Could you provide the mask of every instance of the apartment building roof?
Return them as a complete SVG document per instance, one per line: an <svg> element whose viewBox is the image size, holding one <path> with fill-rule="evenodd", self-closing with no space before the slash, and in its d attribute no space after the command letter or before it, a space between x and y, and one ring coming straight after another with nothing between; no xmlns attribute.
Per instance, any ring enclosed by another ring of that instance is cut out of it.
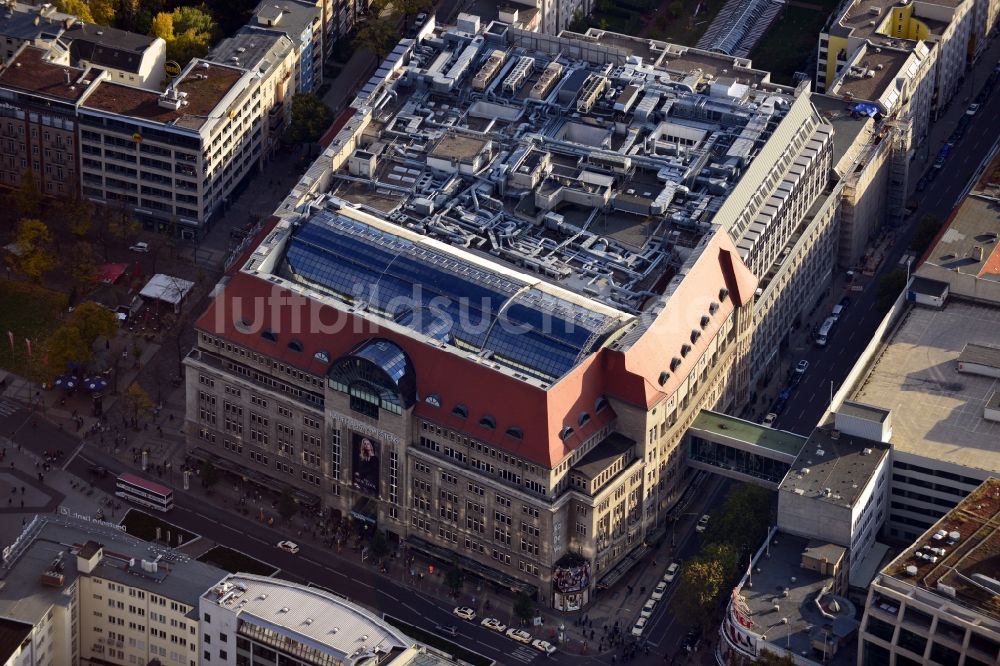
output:
<svg viewBox="0 0 1000 666"><path fill-rule="evenodd" d="M837 431L828 426L815 428L779 487L779 491L788 492L847 507L853 506L878 468L889 452L891 445L878 441Z"/></svg>
<svg viewBox="0 0 1000 666"><path fill-rule="evenodd" d="M752 630L773 646L800 655L812 655L817 642L821 646L825 638L840 645L836 652L826 656L825 663L835 666L854 665L857 654L852 646L859 623L855 618L855 610L850 600L828 593L834 582L831 577L802 567L802 554L815 552L817 542L775 531L767 548L768 556L755 559L751 586L744 584L738 593L746 602L747 619L753 622Z"/></svg>
<svg viewBox="0 0 1000 666"><path fill-rule="evenodd" d="M70 52L74 62L84 60L97 65L118 70L136 73L140 71L145 52L158 38L105 26L89 24L82 22L74 22L65 32L62 37L70 42Z"/></svg>
<svg viewBox="0 0 1000 666"><path fill-rule="evenodd" d="M964 199L922 262L939 266L948 270L992 280L1000 280L1000 254L997 250L1000 233L1000 209L994 199L985 196L973 195Z"/></svg>
<svg viewBox="0 0 1000 666"><path fill-rule="evenodd" d="M33 624L5 618L0 618L0 663L9 663L11 658L17 651L25 640L29 637L33 629Z"/></svg>
<svg viewBox="0 0 1000 666"><path fill-rule="evenodd" d="M9 562L0 575L5 583L0 589L0 615L34 623L53 605L64 605L70 602L65 588L81 575L97 576L127 586L141 588L191 606L196 617L199 596L224 575L223 571L213 566L194 560L182 553L135 538L109 524L77 517L43 513L32 520L13 547ZM95 548L88 541L103 546L103 557L90 574L80 573L77 564L78 553L95 555ZM141 563L156 561L157 565L149 572Z"/></svg>
<svg viewBox="0 0 1000 666"><path fill-rule="evenodd" d="M954 601L996 620L1000 620L1000 589L997 585L997 558L1000 551L1000 479L991 477L986 480L932 526L926 532L887 566L881 573L905 584L922 589L925 593L940 598L943 603Z"/></svg>
<svg viewBox="0 0 1000 666"><path fill-rule="evenodd" d="M259 25L283 32L297 42L307 27L314 26L318 29L317 21L321 19L322 13L321 7L309 2L302 2L298 0L281 0L277 2L273 0L263 0L254 11L254 17Z"/></svg>
<svg viewBox="0 0 1000 666"><path fill-rule="evenodd" d="M227 110L218 108L220 103L246 72L245 69L194 59L172 86L182 98L182 106L178 109L162 106L160 100L162 92L105 81L101 82L83 104L84 108L195 130L199 129L211 119L219 119Z"/></svg>
<svg viewBox="0 0 1000 666"><path fill-rule="evenodd" d="M0 5L0 35L21 41L34 41L45 35L55 38L65 29L65 22L76 20L73 16L56 11L53 5L45 8L24 3L8 2Z"/></svg>
<svg viewBox="0 0 1000 666"><path fill-rule="evenodd" d="M898 451L950 462L959 465L1000 474L1000 424L983 418L983 409L995 387L996 379L957 371L958 360L967 343L996 345L996 332L1000 326L1000 307L951 298L943 309L912 308L908 313L855 389L851 399L893 410L893 446Z"/></svg>
<svg viewBox="0 0 1000 666"><path fill-rule="evenodd" d="M843 69L839 79L831 89L831 94L843 96L850 95L856 100L880 101L884 94L893 86L900 75L905 73L911 57L911 51L884 47L865 47L856 54L853 63Z"/></svg>
<svg viewBox="0 0 1000 666"><path fill-rule="evenodd" d="M15 56L6 68L0 67L0 87L67 102L78 102L88 90L88 87L101 77L102 70L95 68L83 69L56 64L45 59L46 51L36 47L25 45Z"/></svg>
<svg viewBox="0 0 1000 666"><path fill-rule="evenodd" d="M295 47L287 35L279 31L252 25L244 25L233 36L223 40L211 50L207 58L216 62L228 63L249 69L257 68L265 72Z"/></svg>
<svg viewBox="0 0 1000 666"><path fill-rule="evenodd" d="M887 40L885 36L881 34L883 30L882 26L888 20L893 8L901 7L910 4L911 0L856 0L846 7L840 18L831 25L831 34L849 35L860 39L871 38L878 40ZM915 17L925 23L933 35L940 34L949 23L932 18L926 18L917 13ZM957 7L967 0L921 0L927 4L948 7ZM899 38L893 39L899 42L913 41ZM915 11L919 12L919 5L915 5Z"/></svg>
<svg viewBox="0 0 1000 666"><path fill-rule="evenodd" d="M234 574L224 577L203 593L203 600L236 614L240 621L260 625L301 643L304 649L332 657L339 663L356 663L365 655L383 655L412 646L414 641L366 609L323 590L278 579L246 574Z"/></svg>

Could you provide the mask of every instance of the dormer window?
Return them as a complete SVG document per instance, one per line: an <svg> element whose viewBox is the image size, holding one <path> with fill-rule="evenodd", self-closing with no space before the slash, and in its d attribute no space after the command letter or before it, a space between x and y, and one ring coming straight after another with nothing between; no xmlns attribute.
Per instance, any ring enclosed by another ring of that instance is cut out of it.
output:
<svg viewBox="0 0 1000 666"><path fill-rule="evenodd" d="M712 302L709 307L709 311L710 315L714 315L718 310L720 306L720 304L716 302Z"/></svg>
<svg viewBox="0 0 1000 666"><path fill-rule="evenodd" d="M683 362L680 358L675 357L671 359L670 366L670 370L673 371Z"/></svg>
<svg viewBox="0 0 1000 666"><path fill-rule="evenodd" d="M261 332L261 337L269 341L273 342L277 342L277 336L274 332L269 329L266 329Z"/></svg>
<svg viewBox="0 0 1000 666"><path fill-rule="evenodd" d="M329 363L330 357L327 351L320 350L314 353L314 357L315 359L325 363Z"/></svg>
<svg viewBox="0 0 1000 666"><path fill-rule="evenodd" d="M608 402L605 397L601 396L596 400L595 405L595 412L599 413L608 406Z"/></svg>
<svg viewBox="0 0 1000 666"><path fill-rule="evenodd" d="M719 292L719 301L723 302L728 298L729 294L729 290L726 288L721 288Z"/></svg>
<svg viewBox="0 0 1000 666"><path fill-rule="evenodd" d="M561 430L559 434L560 438L564 441L574 434L574 430L572 427L566 426Z"/></svg>
<svg viewBox="0 0 1000 666"><path fill-rule="evenodd" d="M495 418L489 415L487 415L482 417L479 421L479 425L485 428L492 430L496 430L496 425Z"/></svg>
<svg viewBox="0 0 1000 666"><path fill-rule="evenodd" d="M431 394L426 397L425 400L426 403L434 407L441 407L441 401L439 396L435 394Z"/></svg>
<svg viewBox="0 0 1000 666"><path fill-rule="evenodd" d="M697 330L692 330L690 337L691 343L693 344L697 342L701 335L701 332Z"/></svg>
<svg viewBox="0 0 1000 666"><path fill-rule="evenodd" d="M680 351L682 357L686 357L687 355L691 350L691 346L687 344L683 344Z"/></svg>
<svg viewBox="0 0 1000 666"><path fill-rule="evenodd" d="M710 317L706 315L705 315L703 316L702 316L699 323L701 328L704 329L707 327L710 322Z"/></svg>
<svg viewBox="0 0 1000 666"><path fill-rule="evenodd" d="M452 414L464 419L468 417L468 409L465 405L461 404L457 404L452 410Z"/></svg>
<svg viewBox="0 0 1000 666"><path fill-rule="evenodd" d="M511 426L506 431L506 435L518 440L523 440L524 437L522 428L515 426Z"/></svg>
<svg viewBox="0 0 1000 666"><path fill-rule="evenodd" d="M578 424L582 426L589 422L590 418L590 414L586 412L582 412L579 417Z"/></svg>
<svg viewBox="0 0 1000 666"><path fill-rule="evenodd" d="M294 351L299 352L303 352L303 344L300 340L296 339L292 339L288 344L288 348Z"/></svg>
<svg viewBox="0 0 1000 666"><path fill-rule="evenodd" d="M660 386L664 386L670 377L670 373L666 372L667 371L662 371L658 378L658 383Z"/></svg>

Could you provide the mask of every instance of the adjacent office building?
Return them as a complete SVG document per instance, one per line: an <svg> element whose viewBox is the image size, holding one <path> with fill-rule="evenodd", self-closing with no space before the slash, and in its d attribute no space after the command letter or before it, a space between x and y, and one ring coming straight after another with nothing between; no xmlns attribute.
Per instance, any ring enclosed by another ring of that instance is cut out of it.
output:
<svg viewBox="0 0 1000 666"><path fill-rule="evenodd" d="M269 488L288 488L302 502L370 526L495 583L529 592L558 609L573 610L588 604L596 585L613 583L658 533L685 486L680 438L702 408L739 409L749 401L751 358L770 360L792 321L821 294L835 258L835 193L826 180L832 157L831 130L811 105L807 86L783 89L742 59L603 32L552 37L462 15L457 23L401 42L329 132L330 145L288 196L260 242L224 280L210 308L197 322L198 344L186 359L188 453Z"/></svg>
<svg viewBox="0 0 1000 666"><path fill-rule="evenodd" d="M988 478L959 503L922 533L876 577L870 589L863 617L856 663L866 666L903 666L932 663L960 666L986 666L1000 662L1000 613L997 606L1000 588L997 578L996 554L1000 546L1000 479Z"/></svg>
<svg viewBox="0 0 1000 666"><path fill-rule="evenodd" d="M263 0L256 9L250 25L255 25L284 33L292 42L298 62L295 72L295 91L304 93L313 92L322 84L324 52L323 7L320 3L315 4L301 0L283 0L279 3L269 0Z"/></svg>
<svg viewBox="0 0 1000 666"><path fill-rule="evenodd" d="M182 237L194 238L228 201L233 189L255 169L262 154L262 79L255 69L194 59L163 93L106 80L93 83L79 109L82 194L97 202L128 207L147 225L162 229L176 219Z"/></svg>
<svg viewBox="0 0 1000 666"><path fill-rule="evenodd" d="M201 663L199 654L198 609L200 596L225 574L220 569L191 559L181 553L128 536L120 526L77 516L36 515L13 544L4 550L0 611L9 640L2 641L6 654L0 654L0 662L28 666L60 666L64 664L147 664L155 662L184 666L196 666Z"/></svg>

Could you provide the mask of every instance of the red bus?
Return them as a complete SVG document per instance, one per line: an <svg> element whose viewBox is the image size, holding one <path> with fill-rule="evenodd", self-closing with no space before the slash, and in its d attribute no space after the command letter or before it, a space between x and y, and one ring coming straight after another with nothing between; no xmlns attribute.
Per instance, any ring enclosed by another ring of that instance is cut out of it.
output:
<svg viewBox="0 0 1000 666"><path fill-rule="evenodd" d="M173 509L173 491L169 488L154 482L142 478L130 473L123 473L117 478L116 487L116 496L148 508L154 509L163 512Z"/></svg>

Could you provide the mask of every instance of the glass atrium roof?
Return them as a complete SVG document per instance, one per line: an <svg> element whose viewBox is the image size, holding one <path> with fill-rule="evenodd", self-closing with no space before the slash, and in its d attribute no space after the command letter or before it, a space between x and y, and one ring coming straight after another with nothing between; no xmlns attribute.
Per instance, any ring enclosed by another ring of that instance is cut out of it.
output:
<svg viewBox="0 0 1000 666"><path fill-rule="evenodd" d="M549 381L559 378L597 348L620 324L620 320L536 288L529 283L507 276L333 212L318 212L294 230L284 258L284 271L288 278L332 294L358 308L367 310L431 338L483 356L530 376Z"/></svg>

